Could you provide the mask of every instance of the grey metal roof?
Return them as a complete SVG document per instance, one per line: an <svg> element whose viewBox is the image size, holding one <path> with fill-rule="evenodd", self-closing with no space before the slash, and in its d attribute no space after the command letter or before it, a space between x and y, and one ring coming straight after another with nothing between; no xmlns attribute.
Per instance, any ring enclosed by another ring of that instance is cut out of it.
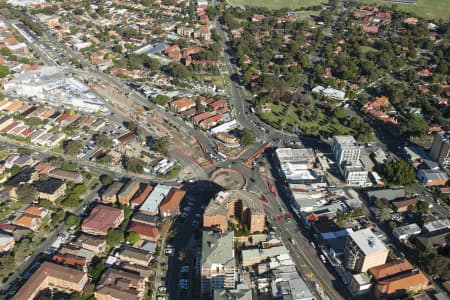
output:
<svg viewBox="0 0 450 300"><path fill-rule="evenodd" d="M212 231L203 231L202 238L202 244L201 265L204 266L215 264L220 264L226 266L236 266L234 255L233 242L234 236L234 232L230 231L223 234L216 233Z"/></svg>

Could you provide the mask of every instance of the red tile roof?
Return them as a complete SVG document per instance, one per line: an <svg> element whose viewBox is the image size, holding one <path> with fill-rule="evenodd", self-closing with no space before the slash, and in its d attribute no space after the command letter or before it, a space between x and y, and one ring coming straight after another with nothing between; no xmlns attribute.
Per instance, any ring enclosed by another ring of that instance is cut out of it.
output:
<svg viewBox="0 0 450 300"><path fill-rule="evenodd" d="M161 203L159 207L160 211L160 214L163 214L164 212L168 212L172 213L178 209L182 200L183 200L186 193L185 191L178 189L172 188L170 191Z"/></svg>
<svg viewBox="0 0 450 300"><path fill-rule="evenodd" d="M140 235L141 238L146 240L155 241L159 238L160 234L159 230L157 227L150 225L138 222L132 221L129 226L128 231L129 232L134 232Z"/></svg>
<svg viewBox="0 0 450 300"><path fill-rule="evenodd" d="M147 185L142 191L137 193L135 196L131 201L132 205L137 206L142 204L146 199L153 189L154 188L150 185Z"/></svg>
<svg viewBox="0 0 450 300"><path fill-rule="evenodd" d="M400 273L414 269L414 268L410 263L408 260L404 259L405 260L397 261L393 261L379 266L373 267L369 269L369 273L373 276L376 281L378 281L396 274Z"/></svg>
<svg viewBox="0 0 450 300"><path fill-rule="evenodd" d="M83 221L82 226L82 231L95 231L99 234L107 234L109 229L117 227L116 224L119 219L123 218L123 211L120 209L114 208L104 205L99 205L93 208L89 216Z"/></svg>

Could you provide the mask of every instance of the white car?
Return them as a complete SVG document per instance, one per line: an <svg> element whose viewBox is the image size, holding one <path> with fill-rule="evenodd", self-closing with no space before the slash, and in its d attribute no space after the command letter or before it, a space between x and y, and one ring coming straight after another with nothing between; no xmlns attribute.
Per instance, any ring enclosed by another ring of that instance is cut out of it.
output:
<svg viewBox="0 0 450 300"><path fill-rule="evenodd" d="M191 207L187 206L189 207L185 207L183 210L186 212L189 212L191 209Z"/></svg>

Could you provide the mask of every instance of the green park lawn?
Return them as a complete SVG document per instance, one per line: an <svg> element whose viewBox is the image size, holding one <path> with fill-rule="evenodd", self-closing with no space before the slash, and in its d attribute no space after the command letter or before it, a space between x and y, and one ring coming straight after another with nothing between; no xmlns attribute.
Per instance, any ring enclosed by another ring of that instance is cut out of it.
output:
<svg viewBox="0 0 450 300"><path fill-rule="evenodd" d="M430 19L450 19L450 0L417 0L416 4L405 4L395 3L396 6L401 10L414 13L419 16ZM394 3L384 1L382 0L360 0L361 3L368 4L389 5L394 5Z"/></svg>
<svg viewBox="0 0 450 300"><path fill-rule="evenodd" d="M362 53L374 52L378 52L378 50L369 46L362 46L359 48Z"/></svg>
<svg viewBox="0 0 450 300"><path fill-rule="evenodd" d="M349 128L341 124L335 119L331 119L323 113L319 113L318 117L313 121L309 121L307 122L300 120L298 113L301 108L297 108L293 105L288 106L286 103L281 102L277 104L271 103L271 112L265 112L259 114L260 119L274 128L281 130L283 128L288 131L292 131L294 125L297 124L297 128L306 134L326 136L330 136L338 134L352 134L352 130Z"/></svg>
<svg viewBox="0 0 450 300"><path fill-rule="evenodd" d="M274 9L287 8L294 9L302 7L306 7L323 4L328 2L325 0L227 0L227 2L233 5L243 5L261 7L265 7L270 9Z"/></svg>

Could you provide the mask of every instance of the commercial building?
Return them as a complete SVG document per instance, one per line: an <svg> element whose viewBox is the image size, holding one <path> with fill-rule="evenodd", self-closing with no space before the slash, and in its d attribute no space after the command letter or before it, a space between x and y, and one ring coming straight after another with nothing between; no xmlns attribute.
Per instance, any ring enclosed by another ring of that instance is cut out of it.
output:
<svg viewBox="0 0 450 300"><path fill-rule="evenodd" d="M34 299L39 293L41 291L50 287L58 289L63 291L82 292L89 279L87 273L76 269L49 262L43 262L39 268L27 281L12 299L15 300L27 300Z"/></svg>
<svg viewBox="0 0 450 300"><path fill-rule="evenodd" d="M430 150L430 154L431 158L437 162L440 165L445 168L450 168L450 132L438 132L434 137L434 138L431 149Z"/></svg>
<svg viewBox="0 0 450 300"><path fill-rule="evenodd" d="M308 148L295 149L291 148L277 148L276 153L280 166L285 178L289 182L310 181L315 180L317 176L311 169L313 168L315 160L315 155L313 150Z"/></svg>
<svg viewBox="0 0 450 300"><path fill-rule="evenodd" d="M264 230L265 222L265 215L261 200L257 199L254 194L245 191L237 190L232 190L234 191L220 192L210 202L205 210L203 217L203 226L217 231L223 232L227 231L229 218L232 216L236 217L242 225L246 225L251 233L256 232L261 232Z"/></svg>
<svg viewBox="0 0 450 300"><path fill-rule="evenodd" d="M362 166L358 165L345 165L344 168L344 174L345 181L348 185L357 186L365 186L367 183L368 175L368 171L363 168Z"/></svg>
<svg viewBox="0 0 450 300"><path fill-rule="evenodd" d="M369 268L384 264L388 256L389 251L381 240L369 229L363 229L358 231L350 232L347 237L344 253L344 263L346 268L356 273L366 272Z"/></svg>
<svg viewBox="0 0 450 300"><path fill-rule="evenodd" d="M418 171L417 176L420 181L426 186L445 186L449 179L449 178L446 172L442 170L438 169L422 169Z"/></svg>
<svg viewBox="0 0 450 300"><path fill-rule="evenodd" d="M230 290L220 289L222 290L218 289L214 291L213 300L253 300L252 291L251 289L234 289Z"/></svg>
<svg viewBox="0 0 450 300"><path fill-rule="evenodd" d="M361 148L356 142L353 136L334 136L332 143L332 150L336 159L336 162L342 175L343 175L347 184L351 185L364 186L367 184L368 174L367 170L363 167L360 160L361 154Z"/></svg>
<svg viewBox="0 0 450 300"><path fill-rule="evenodd" d="M84 84L67 73L62 69L58 67L43 67L36 70L25 72L18 75L12 80L4 84L5 93L13 97L34 97L38 99L44 99L50 104L58 107L62 105L66 107L71 106L78 110L93 113L99 111L107 112L108 110L102 101Z"/></svg>
<svg viewBox="0 0 450 300"><path fill-rule="evenodd" d="M202 236L202 244L200 265L201 267L201 295L211 297L216 289L235 289L236 271L236 263L234 255L234 247L233 243L234 237L234 232L228 232L221 234L210 231L203 231Z"/></svg>
<svg viewBox="0 0 450 300"><path fill-rule="evenodd" d="M424 224L423 227L427 232L432 232L446 228L446 229L450 229L450 220L448 219L440 219L438 220L432 221Z"/></svg>
<svg viewBox="0 0 450 300"><path fill-rule="evenodd" d="M124 185L124 183L115 181L110 185L107 188L102 194L101 196L102 200L102 202L107 203L116 203L117 201L117 196L119 192Z"/></svg>
<svg viewBox="0 0 450 300"><path fill-rule="evenodd" d="M117 227L121 224L124 219L124 214L122 210L117 208L113 208L108 206L103 205L99 205L93 208L89 216L85 219L84 219L81 227L83 232L94 235L101 235L106 236L109 230Z"/></svg>
<svg viewBox="0 0 450 300"><path fill-rule="evenodd" d="M242 259L242 265L245 266L251 266L255 264L257 264L269 258L289 254L289 253L288 249L283 245L279 245L281 246L276 246L268 248L258 249L249 249L243 250L241 251Z"/></svg>
<svg viewBox="0 0 450 300"><path fill-rule="evenodd" d="M393 235L401 242L407 241L408 240L412 237L417 235L421 233L421 229L416 223L412 223L404 226L394 228L392 231Z"/></svg>
<svg viewBox="0 0 450 300"><path fill-rule="evenodd" d="M356 141L353 136L334 136L332 142L332 150L336 159L337 163L340 167L346 165L358 165L359 161L361 150L360 146L356 144Z"/></svg>

